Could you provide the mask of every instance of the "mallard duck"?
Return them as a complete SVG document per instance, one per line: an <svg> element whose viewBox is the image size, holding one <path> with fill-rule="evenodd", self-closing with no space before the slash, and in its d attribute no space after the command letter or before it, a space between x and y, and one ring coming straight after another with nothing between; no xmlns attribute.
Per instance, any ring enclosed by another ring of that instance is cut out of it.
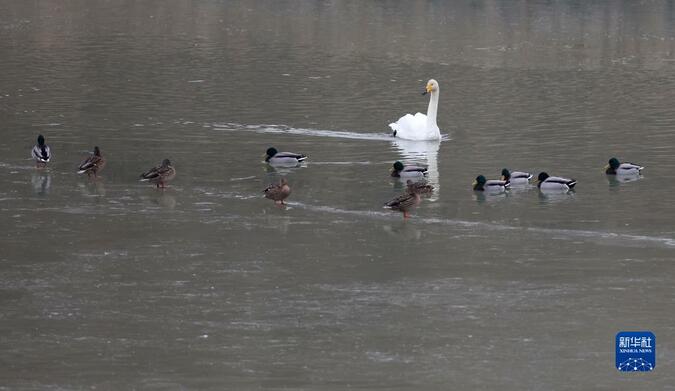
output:
<svg viewBox="0 0 675 391"><path fill-rule="evenodd" d="M640 175L644 167L636 164L626 162L622 163L616 158L612 158L608 161L608 165L605 168L605 173L608 175L626 175L635 176Z"/></svg>
<svg viewBox="0 0 675 391"><path fill-rule="evenodd" d="M282 178L278 184L272 184L267 187L263 192L266 198L270 199L275 201L275 204L284 205L284 201L291 193L291 189L287 182L286 178Z"/></svg>
<svg viewBox="0 0 675 391"><path fill-rule="evenodd" d="M155 184L157 188L165 188L166 183L174 179L176 175L176 171L174 167L172 167L169 159L164 159L161 164L140 175L142 181L146 181Z"/></svg>
<svg viewBox="0 0 675 391"><path fill-rule="evenodd" d="M435 186L431 185L424 181L418 182L414 182L409 179L406 181L407 191L410 193L417 193L423 195L429 195L433 193L434 187Z"/></svg>
<svg viewBox="0 0 675 391"><path fill-rule="evenodd" d="M95 145L92 155L82 161L78 168L78 174L88 173L86 174L90 177L91 176L97 177L97 173L102 170L105 166L106 162L104 158L101 154L99 147Z"/></svg>
<svg viewBox="0 0 675 391"><path fill-rule="evenodd" d="M394 198L387 202L384 206L393 210L404 212L403 213L404 218L409 218L409 212L413 209L419 204L421 200L419 192L412 192L406 191L405 193L398 196Z"/></svg>
<svg viewBox="0 0 675 391"><path fill-rule="evenodd" d="M510 183L503 180L486 180L485 176L480 175L475 178L475 180L472 185L474 191L484 191L492 193L496 193L503 192L510 187Z"/></svg>
<svg viewBox="0 0 675 391"><path fill-rule="evenodd" d="M43 135L39 135L37 139L37 144L33 147L31 152L32 156L35 161L38 168L44 168L51 159L51 154L50 147L45 144L45 139Z"/></svg>
<svg viewBox="0 0 675 391"><path fill-rule="evenodd" d="M559 190L566 191L574 188L576 184L576 180L560 177L556 177L550 176L545 172L541 172L538 176L538 187L542 190Z"/></svg>
<svg viewBox="0 0 675 391"><path fill-rule="evenodd" d="M307 159L306 155L289 152L278 152L273 146L267 149L265 156L265 162L266 162L272 165L278 165L282 166L297 165Z"/></svg>
<svg viewBox="0 0 675 391"><path fill-rule="evenodd" d="M504 168L501 173L501 180L502 180L514 185L524 185L529 183L529 181L533 176L533 174L526 172L515 171L511 172L508 169Z"/></svg>
<svg viewBox="0 0 675 391"><path fill-rule="evenodd" d="M405 166L399 160L393 164L391 171L391 177L404 178L421 178L427 175L428 171L427 167L419 166L415 166L411 165Z"/></svg>

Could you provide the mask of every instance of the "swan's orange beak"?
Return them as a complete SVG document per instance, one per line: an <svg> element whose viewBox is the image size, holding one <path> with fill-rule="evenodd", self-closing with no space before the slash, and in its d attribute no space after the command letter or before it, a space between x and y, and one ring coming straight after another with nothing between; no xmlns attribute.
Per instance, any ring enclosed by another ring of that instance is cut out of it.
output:
<svg viewBox="0 0 675 391"><path fill-rule="evenodd" d="M426 89L422 94L423 95L428 94L426 93L431 93L433 91L433 87L432 84L427 84Z"/></svg>

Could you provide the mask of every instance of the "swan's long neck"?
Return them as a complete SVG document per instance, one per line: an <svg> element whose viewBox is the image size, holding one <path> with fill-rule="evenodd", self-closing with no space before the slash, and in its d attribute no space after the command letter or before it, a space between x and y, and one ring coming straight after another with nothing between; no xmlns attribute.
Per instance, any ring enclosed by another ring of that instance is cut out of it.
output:
<svg viewBox="0 0 675 391"><path fill-rule="evenodd" d="M427 129L437 128L437 121L436 123L439 97L439 91L438 90L430 92L430 96L431 95L427 112Z"/></svg>

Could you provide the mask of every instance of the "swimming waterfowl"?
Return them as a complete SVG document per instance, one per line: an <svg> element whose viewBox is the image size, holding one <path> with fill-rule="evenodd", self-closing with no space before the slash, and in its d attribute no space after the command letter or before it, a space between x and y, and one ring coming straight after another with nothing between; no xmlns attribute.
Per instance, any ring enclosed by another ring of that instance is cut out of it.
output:
<svg viewBox="0 0 675 391"><path fill-rule="evenodd" d="M265 161L272 165L296 165L307 159L306 155L288 152L278 152L273 146L267 149L265 156Z"/></svg>
<svg viewBox="0 0 675 391"><path fill-rule="evenodd" d="M524 185L529 183L529 181L533 176L533 174L526 172L515 171L511 172L508 169L504 168L501 173L501 180L502 180L514 185Z"/></svg>
<svg viewBox="0 0 675 391"><path fill-rule="evenodd" d="M608 165L605 168L605 173L608 175L626 175L635 176L640 175L644 167L639 165L627 162L621 163L618 159L613 157L608 161Z"/></svg>
<svg viewBox="0 0 675 391"><path fill-rule="evenodd" d="M501 180L488 180L482 175L477 176L472 184L474 191L484 191L494 193L499 192L503 192L510 186L509 182Z"/></svg>
<svg viewBox="0 0 675 391"><path fill-rule="evenodd" d="M574 188L576 184L576 180L560 177L556 177L550 176L545 172L541 172L538 176L538 187L543 190L559 190L566 191Z"/></svg>
<svg viewBox="0 0 675 391"><path fill-rule="evenodd" d="M38 168L44 168L51 159L51 151L49 146L45 144L45 139L43 135L39 135L37 139L37 144L33 147L31 152L32 156L35 161Z"/></svg>
<svg viewBox="0 0 675 391"><path fill-rule="evenodd" d="M412 193L416 193L422 195L429 195L433 193L434 187L433 185L427 183L426 181L414 182L411 179L406 180L407 192Z"/></svg>
<svg viewBox="0 0 675 391"><path fill-rule="evenodd" d="M404 166L399 160L393 164L391 171L391 176L399 178L421 178L427 175L427 167L410 165Z"/></svg>
<svg viewBox="0 0 675 391"><path fill-rule="evenodd" d="M390 123L389 126L393 131L393 136L410 140L441 140L441 135L436 120L438 107L439 95L440 91L438 82L431 78L427 83L426 88L422 95L430 93L430 99L427 114L417 113L415 115L407 114L394 123Z"/></svg>
<svg viewBox="0 0 675 391"><path fill-rule="evenodd" d="M420 203L421 199L419 193L415 191L406 191L405 193L398 196L385 203L384 207L394 210L403 212L404 219L409 217L409 212L416 207Z"/></svg>
<svg viewBox="0 0 675 391"><path fill-rule="evenodd" d="M291 194L291 189L287 182L286 178L282 178L278 184L272 184L267 187L263 192L266 198L270 199L275 201L275 204L284 205L284 200Z"/></svg>
<svg viewBox="0 0 675 391"><path fill-rule="evenodd" d="M171 164L170 159L164 159L160 165L152 168L148 171L141 174L141 181L146 181L155 184L157 188L166 188L166 183L174 179L176 175L176 170Z"/></svg>
<svg viewBox="0 0 675 391"><path fill-rule="evenodd" d="M98 172L102 170L105 166L106 162L100 151L99 147L95 145L92 155L82 161L78 168L78 174L86 173L90 178L92 175L96 178Z"/></svg>

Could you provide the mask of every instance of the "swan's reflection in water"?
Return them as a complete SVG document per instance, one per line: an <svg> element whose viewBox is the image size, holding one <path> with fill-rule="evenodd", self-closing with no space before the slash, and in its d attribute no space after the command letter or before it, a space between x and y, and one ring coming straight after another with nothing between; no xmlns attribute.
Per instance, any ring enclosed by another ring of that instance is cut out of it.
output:
<svg viewBox="0 0 675 391"><path fill-rule="evenodd" d="M404 164L422 164L428 166L428 170L427 181L434 186L434 192L429 198L430 201L436 201L440 194L440 187L438 165L438 152L440 148L441 140L419 141L407 140L396 138L392 140L393 147L396 147L403 156ZM401 179L403 186L405 188L405 179Z"/></svg>
<svg viewBox="0 0 675 391"><path fill-rule="evenodd" d="M31 182L32 186L35 193L42 196L48 194L51 186L51 176L48 172L44 171L36 172L32 173Z"/></svg>

